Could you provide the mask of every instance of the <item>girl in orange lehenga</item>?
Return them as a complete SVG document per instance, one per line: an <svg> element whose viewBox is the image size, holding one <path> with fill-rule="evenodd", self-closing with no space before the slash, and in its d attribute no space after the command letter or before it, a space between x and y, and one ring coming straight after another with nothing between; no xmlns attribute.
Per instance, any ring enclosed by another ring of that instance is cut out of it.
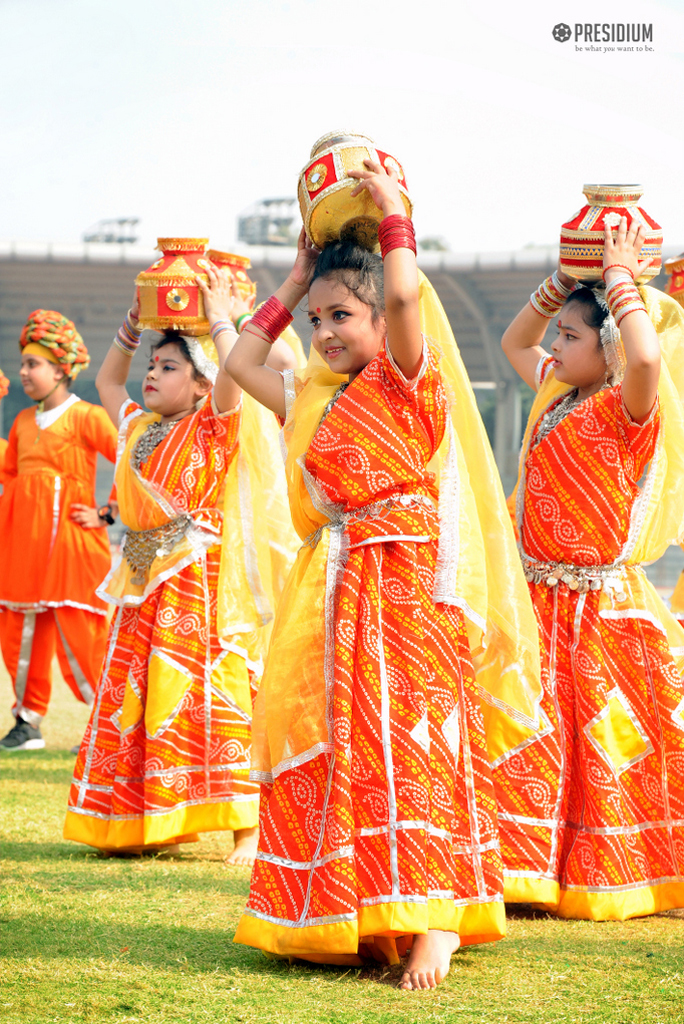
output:
<svg viewBox="0 0 684 1024"><path fill-rule="evenodd" d="M481 696L502 733L504 717L512 730L536 728L535 676L536 630L493 462L443 310L427 281L418 279L412 228L404 213L395 172L368 161L368 171L352 172L383 212L384 262L351 243L337 243L320 254L301 235L297 263L283 286L256 314L229 356L228 368L238 383L285 420L288 487L295 528L304 542L279 607L253 725L253 776L262 782L259 844L248 903L234 941L323 963L357 964L364 954L393 963L412 944L403 989L433 988L448 971L451 954L458 946L501 939L505 928L498 833ZM264 365L271 343L307 292L315 355L302 378L276 374ZM485 630L488 645L477 682L471 651L482 651ZM454 393L450 407L444 381ZM491 543L485 556L483 532Z"/></svg>
<svg viewBox="0 0 684 1024"><path fill-rule="evenodd" d="M252 863L258 812L258 788L248 779L252 690L263 634L273 600L266 497L277 503L277 496L259 494L258 457L264 462L264 475L277 452L277 434L273 416L243 416L239 388L223 369L217 370L212 340L165 335L154 345L143 390L148 414L129 399L125 387L131 360L142 333L133 307L98 373L97 386L110 417L120 423L120 450L115 479L121 516L127 527L123 555L101 587L102 597L117 606L92 715L77 759L64 832L64 837L108 850L137 852L196 840L199 831L233 830L236 839L230 863ZM222 365L236 332L226 320L213 331ZM221 537L228 557L221 561ZM281 519L280 530L285 545L287 534Z"/></svg>
<svg viewBox="0 0 684 1024"><path fill-rule="evenodd" d="M649 288L635 288L643 230L623 217L615 240L606 236L604 258L607 305L588 287L571 290L575 282L558 271L539 288L503 336L503 350L526 382L539 388L523 447L517 505L520 550L538 619L542 645L545 733L498 762L495 768L507 901L534 903L566 918L625 919L684 905L684 688L681 675L684 633L656 595L639 563L656 559L684 533L684 418L682 414L682 311L668 296ZM548 321L559 309L558 334L549 357L540 346Z"/></svg>

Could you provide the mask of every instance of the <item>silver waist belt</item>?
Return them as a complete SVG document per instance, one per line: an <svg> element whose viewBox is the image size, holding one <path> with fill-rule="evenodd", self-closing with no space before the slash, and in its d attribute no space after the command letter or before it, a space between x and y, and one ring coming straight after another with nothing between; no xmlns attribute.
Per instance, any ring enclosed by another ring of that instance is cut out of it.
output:
<svg viewBox="0 0 684 1024"><path fill-rule="evenodd" d="M169 555L179 539L184 535L192 521L190 514L182 514L155 528L139 531L127 530L124 537L122 553L133 574L131 581L134 585L144 586L150 568L155 558Z"/></svg>
<svg viewBox="0 0 684 1024"><path fill-rule="evenodd" d="M432 510L436 507L430 498L421 494L402 494L362 506L347 513L339 513L306 537L302 546L316 547L324 530L345 530L350 523L363 521L369 519L381 519L386 517L396 508L404 508L419 507Z"/></svg>
<svg viewBox="0 0 684 1024"><path fill-rule="evenodd" d="M597 590L614 591L619 597L624 591L623 584L626 574L626 566L619 564L582 566L566 563L539 561L523 555L522 562L525 577L528 582L553 587L564 584L571 590L581 594ZM639 569L639 565L633 565L632 568Z"/></svg>

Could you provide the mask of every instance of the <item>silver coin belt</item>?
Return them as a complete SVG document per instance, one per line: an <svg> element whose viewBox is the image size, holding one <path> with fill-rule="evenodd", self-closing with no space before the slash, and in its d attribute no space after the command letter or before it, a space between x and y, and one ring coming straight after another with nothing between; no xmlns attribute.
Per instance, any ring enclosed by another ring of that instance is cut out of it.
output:
<svg viewBox="0 0 684 1024"><path fill-rule="evenodd" d="M155 558L167 556L187 530L193 519L189 514L183 514L155 528L139 531L127 530L124 536L122 553L133 574L131 581L134 585L144 586L147 580L149 570Z"/></svg>
<svg viewBox="0 0 684 1024"><path fill-rule="evenodd" d="M535 561L524 556L522 561L525 578L529 583L544 584L551 588L563 583L571 590L581 594L604 589L613 589L617 581L624 579L625 573L625 566L607 565L579 566L574 564Z"/></svg>
<svg viewBox="0 0 684 1024"><path fill-rule="evenodd" d="M430 498L421 494L402 494L365 505L346 513L339 514L310 534L303 542L303 546L316 547L324 530L345 530L349 523L363 521L369 519L384 519L396 508L422 507L427 509L434 510L434 504Z"/></svg>

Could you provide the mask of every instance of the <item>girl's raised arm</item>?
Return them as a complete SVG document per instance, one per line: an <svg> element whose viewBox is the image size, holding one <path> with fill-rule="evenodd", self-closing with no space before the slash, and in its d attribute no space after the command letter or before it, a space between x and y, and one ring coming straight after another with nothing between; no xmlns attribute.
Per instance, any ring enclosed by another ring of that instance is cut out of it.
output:
<svg viewBox="0 0 684 1024"><path fill-rule="evenodd" d="M542 283L505 331L501 342L504 353L513 367L525 383L536 390L536 373L540 360L548 354L541 346L549 321L561 307L570 295L576 282L561 271L559 265L558 269Z"/></svg>
<svg viewBox="0 0 684 1024"><path fill-rule="evenodd" d="M283 378L279 372L265 364L272 350L273 340L292 319L290 314L307 293L319 251L312 247L303 229L299 237L297 258L288 278L245 327L231 349L226 365L227 371L240 386L262 404L282 418L286 415ZM268 325L272 323L273 330L269 332Z"/></svg>
<svg viewBox="0 0 684 1024"><path fill-rule="evenodd" d="M614 242L610 228L606 230L604 253L604 279L606 283L606 299L620 331L626 359L626 367L622 384L622 396L625 407L634 421L641 422L647 419L657 398L661 355L658 337L634 282L651 260L640 263L638 259L645 235L643 225L633 220L631 226L627 229L627 218L622 216Z"/></svg>
<svg viewBox="0 0 684 1024"><path fill-rule="evenodd" d="M118 428L120 411L125 402L131 400L126 388L126 383L130 370L131 360L139 345L142 329L138 324L139 307L136 293L133 303L96 376L96 386L103 406L112 422Z"/></svg>
<svg viewBox="0 0 684 1024"><path fill-rule="evenodd" d="M385 312L387 328L387 343L395 361L406 378L413 378L419 370L422 356L422 340L420 324L418 277L413 233L403 226L407 219L398 183L398 175L394 168L388 169L371 160L364 160L365 171L348 171L349 176L359 180L359 184L350 195L355 196L365 188L384 215L383 225L387 236L395 234L395 239L399 244L383 254L384 274ZM398 220L391 222L393 216Z"/></svg>
<svg viewBox="0 0 684 1024"><path fill-rule="evenodd" d="M219 413L227 412L237 406L241 396L241 389L230 374L226 372L226 360L238 336L230 316L235 293L231 279L227 273L209 264L207 270L208 284L198 277L197 282L203 294L205 310L210 324L212 339L217 350L219 361L219 372L212 390L213 401Z"/></svg>

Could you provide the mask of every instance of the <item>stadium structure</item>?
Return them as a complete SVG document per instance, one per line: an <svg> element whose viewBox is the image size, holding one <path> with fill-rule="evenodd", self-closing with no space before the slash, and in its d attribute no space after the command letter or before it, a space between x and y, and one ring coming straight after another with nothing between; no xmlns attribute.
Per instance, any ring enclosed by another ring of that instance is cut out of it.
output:
<svg viewBox="0 0 684 1024"><path fill-rule="evenodd" d="M501 334L538 284L557 265L557 247L523 249L512 253L471 255L437 251L419 252L419 265L432 282L444 306L456 338L486 425L506 492L514 485L524 419L531 400L531 391L517 379L500 349ZM85 243L74 247L5 245L0 248L0 366L11 382L10 395L2 402L0 431L5 437L16 413L28 404L18 381L19 356L17 338L29 312L38 307L57 309L73 320L91 352L91 365L79 378L73 391L89 401L98 401L94 385L96 371L131 302L134 277L154 260L154 252L126 244ZM296 252L288 246L249 246L243 242L234 250L250 257L259 298L265 298L281 284L291 267ZM132 362L131 393L138 399L147 361L140 357ZM295 312L295 326L308 349L310 331L304 309ZM105 497L111 473L104 472L100 489ZM651 283L664 289L663 274ZM667 255L681 251L675 247Z"/></svg>

